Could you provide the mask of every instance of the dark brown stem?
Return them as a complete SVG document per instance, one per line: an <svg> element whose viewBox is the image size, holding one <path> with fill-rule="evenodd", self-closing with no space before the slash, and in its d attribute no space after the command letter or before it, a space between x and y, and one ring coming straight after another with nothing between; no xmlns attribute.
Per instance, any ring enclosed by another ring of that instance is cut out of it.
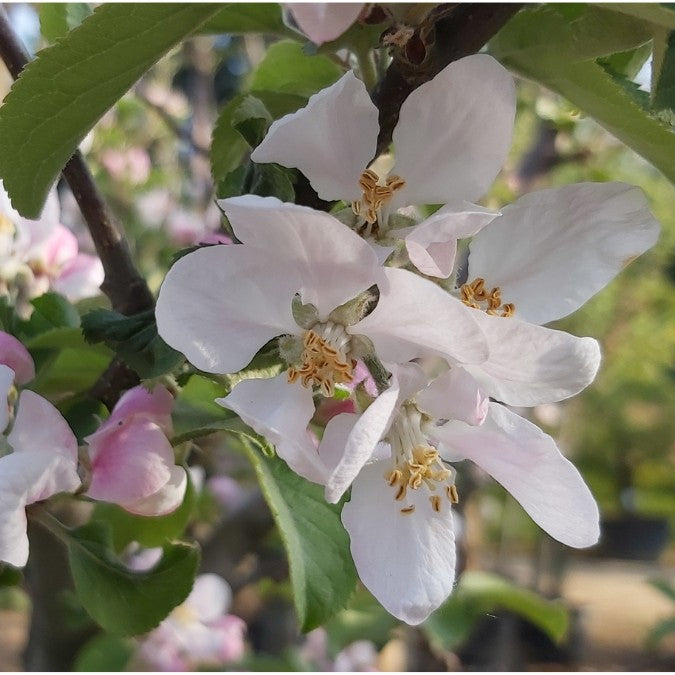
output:
<svg viewBox="0 0 675 675"><path fill-rule="evenodd" d="M153 297L144 279L137 270L131 257L129 247L123 232L110 213L79 151L77 151L65 166L63 174L75 197L90 231L95 246L104 268L105 276L101 289L109 298L114 309L124 314L132 314L152 307L154 303ZM17 79L30 58L14 33L4 11L0 11L0 55L7 66L13 78Z"/></svg>
<svg viewBox="0 0 675 675"><path fill-rule="evenodd" d="M433 22L435 16L442 16L432 26L421 26L415 39L429 38L430 55L423 54L418 67L395 54L394 59L373 95L373 99L379 110L380 132L378 139L378 154L386 150L390 143L398 118L401 105L412 91L423 83L430 80L451 62L479 51L508 21L521 8L522 4L486 4L464 3L445 10L441 7L438 12L430 14L429 21Z"/></svg>

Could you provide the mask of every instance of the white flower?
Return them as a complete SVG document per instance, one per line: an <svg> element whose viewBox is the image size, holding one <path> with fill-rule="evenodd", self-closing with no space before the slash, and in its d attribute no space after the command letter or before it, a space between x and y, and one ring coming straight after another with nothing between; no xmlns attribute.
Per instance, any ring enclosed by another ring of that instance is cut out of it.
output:
<svg viewBox="0 0 675 675"><path fill-rule="evenodd" d="M170 345L184 353L195 366L208 372L232 373L244 368L265 343L284 335L282 354L289 364L288 371L270 379L242 380L221 403L237 412L245 422L277 444L278 452L297 473L317 482L325 482L325 469L305 429L314 412L313 390L331 396L335 385L352 378L355 344L364 336L372 341L379 359L396 363L427 355L440 356L452 363L479 363L487 358L483 336L470 309L433 284L401 269L383 270L369 245L330 215L267 198L247 196L220 202L241 244L203 248L180 259L168 273L159 295L156 311L159 333ZM346 324L334 310L376 284L380 293L376 308L363 319ZM386 424L397 394L388 391L377 398L366 414L379 424ZM292 309L297 295L302 304L314 306L307 320L297 322Z"/></svg>
<svg viewBox="0 0 675 675"><path fill-rule="evenodd" d="M353 482L350 501L343 507L342 520L351 538L351 552L361 580L391 614L413 625L421 622L447 598L454 584L455 546L451 507L458 499L454 469L446 462L470 459L499 481L520 503L537 524L558 540L573 547L588 547L597 541L599 534L597 505L577 470L558 450L553 440L534 425L499 404L489 402L466 374L451 369L429 383L421 369L414 364L399 367L389 366L398 382L397 412L381 434L360 446L360 452L371 457ZM343 412L328 423L319 451L327 463L339 459L352 429L359 423L359 416ZM336 470L326 489L335 498L341 493L340 472Z"/></svg>
<svg viewBox="0 0 675 675"><path fill-rule="evenodd" d="M471 203L484 194L501 168L510 145L515 109L515 90L512 78L498 62L488 55L480 54L467 57L449 65L431 80L417 88L403 103L393 137L395 163L388 177L381 177L368 168L376 153L378 130L378 112L361 81L350 71L333 85L311 97L306 107L273 123L267 135L251 156L255 162L273 162L301 169L322 199L350 201L357 216L356 230L374 242L388 247L382 254L386 256L397 239L404 239L412 262L425 274L447 278L454 262L457 239L472 235L497 215ZM393 220L388 217L398 209L412 204L447 204L445 208L414 228L392 230Z"/></svg>

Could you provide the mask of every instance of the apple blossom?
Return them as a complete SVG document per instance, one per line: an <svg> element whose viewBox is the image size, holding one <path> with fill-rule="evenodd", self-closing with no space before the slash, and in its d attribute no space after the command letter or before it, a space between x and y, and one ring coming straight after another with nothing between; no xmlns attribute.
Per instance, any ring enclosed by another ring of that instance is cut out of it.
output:
<svg viewBox="0 0 675 675"><path fill-rule="evenodd" d="M532 424L501 405L489 402L466 374L451 369L429 382L422 369L412 363L402 366L388 366L399 383L395 414L380 436L358 445L358 450L368 462L353 481L350 501L343 507L342 520L350 536L352 556L361 580L391 614L413 625L421 622L448 597L454 584L455 546L451 506L459 500L455 480L456 472L447 462L470 459L490 474L516 498L535 522L553 537L572 547L587 547L597 542L599 536L598 507L578 471L558 450L553 439ZM341 482L340 464L346 460L342 451L359 420L359 415L340 414L328 423L319 451L327 463L337 465L327 485L327 499L336 502L346 486Z"/></svg>
<svg viewBox="0 0 675 675"><path fill-rule="evenodd" d="M262 142L250 156L255 162L273 162L300 169L322 199L349 201L356 216L354 229L379 247L384 258L398 239L404 239L411 261L426 275L448 277L453 267L457 239L474 234L498 214L470 203L485 193L501 168L510 145L515 109L515 90L512 76L495 60L484 53L467 57L450 64L430 81L415 89L401 106L399 119L393 134L395 162L387 179L382 179L369 165L376 153L378 130L378 111L361 81L350 71L333 85L311 97L306 107L274 122ZM394 228L413 222L409 219L392 217L398 209L411 204L446 204L444 208L415 227Z"/></svg>
<svg viewBox="0 0 675 675"><path fill-rule="evenodd" d="M178 607L154 630L142 639L137 656L147 664L160 671L181 671L192 670L199 666L216 666L241 660L245 652L244 638L246 626L243 620L227 612L231 603L232 592L226 581L216 574L201 574L195 580L193 590L183 604Z"/></svg>
<svg viewBox="0 0 675 675"><path fill-rule="evenodd" d="M361 3L285 3L285 7L289 10L301 30L313 42L318 45L334 40L347 30L358 18L365 5Z"/></svg>
<svg viewBox="0 0 675 675"><path fill-rule="evenodd" d="M86 437L91 467L91 481L86 493L90 498L116 503L126 510L139 515L162 515L173 511L182 503L187 485L187 476L184 468L175 464L173 448L167 436L172 434L171 413L174 399L165 387L158 385L150 392L140 385L132 389L122 396L109 417L94 434Z"/></svg>
<svg viewBox="0 0 675 675"><path fill-rule="evenodd" d="M206 372L233 373L245 367L261 347L274 338L288 369L274 378L242 380L220 403L236 411L245 422L274 442L281 457L297 472L312 481L323 482L326 472L305 429L314 413L314 391L332 397L336 384L351 382L359 351L370 340L379 359L398 363L426 355L438 355L454 363L479 363L487 357L482 334L473 319L474 312L433 284L405 270L383 270L371 246L330 215L270 198L246 196L220 201L241 245L205 247L181 258L169 272L160 290L156 312L159 333L168 344L184 353L190 362ZM361 307L349 318L345 305L375 285L380 293L376 306L364 320ZM385 390L366 411L367 417L385 424L397 395ZM389 292L395 281L396 293Z"/></svg>

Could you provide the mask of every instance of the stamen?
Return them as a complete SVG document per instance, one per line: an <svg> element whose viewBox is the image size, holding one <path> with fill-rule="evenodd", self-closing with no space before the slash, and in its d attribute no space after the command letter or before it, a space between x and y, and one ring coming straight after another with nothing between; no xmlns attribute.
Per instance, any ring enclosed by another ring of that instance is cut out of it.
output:
<svg viewBox="0 0 675 675"><path fill-rule="evenodd" d="M437 495L436 495L428 497L434 511L436 512L440 512L441 506L441 498Z"/></svg>
<svg viewBox="0 0 675 675"><path fill-rule="evenodd" d="M451 503L455 504L459 503L459 499L457 490L456 486L454 484L446 486L446 493L447 497Z"/></svg>
<svg viewBox="0 0 675 675"><path fill-rule="evenodd" d="M353 376L354 360L347 360L342 351L348 344L350 336L336 333L335 327L331 324L326 327L328 333L325 339L312 329L305 333L303 341L304 349L301 356L302 364L298 367L292 366L287 369L288 382L293 382L300 379L304 387L311 388L317 385L324 397L333 397L336 384L352 382ZM338 340L338 348L329 342L330 338Z"/></svg>
<svg viewBox="0 0 675 675"><path fill-rule="evenodd" d="M484 279L478 277L472 282L463 284L460 289L460 293L462 302L469 307L485 311L488 315L492 315L506 317L512 316L515 312L515 305L511 303L502 304L501 291L500 287L495 287L486 292Z"/></svg>
<svg viewBox="0 0 675 675"><path fill-rule="evenodd" d="M413 513L415 509L415 505L410 505L410 506L400 509L400 512L404 514L408 514Z"/></svg>
<svg viewBox="0 0 675 675"><path fill-rule="evenodd" d="M394 193L405 185L405 181L400 177L396 175L389 176L385 181L384 185L379 184L379 177L373 170L367 169L361 176L359 180L359 185L363 193L361 199L353 201L351 206L355 215L363 217L368 225L371 226L377 222L379 210L390 200Z"/></svg>

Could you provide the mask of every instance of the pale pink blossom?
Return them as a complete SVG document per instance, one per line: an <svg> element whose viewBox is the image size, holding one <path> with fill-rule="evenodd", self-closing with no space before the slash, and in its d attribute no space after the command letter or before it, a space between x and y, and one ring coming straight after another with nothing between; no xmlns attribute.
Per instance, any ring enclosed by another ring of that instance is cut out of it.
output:
<svg viewBox="0 0 675 675"><path fill-rule="evenodd" d="M30 354L23 344L13 336L0 330L0 364L7 366L13 371L13 379L20 385L25 384L30 381L35 377L35 368L33 360Z"/></svg>
<svg viewBox="0 0 675 675"><path fill-rule="evenodd" d="M172 433L171 416L173 398L163 385L157 385L151 393L141 386L131 389L120 399L109 417L94 434L86 437L91 467L91 480L86 494L94 499L116 503L126 510L135 514L152 516L165 514L174 510L182 503L187 485L187 476L184 467L175 465L174 452L168 437Z"/></svg>
<svg viewBox="0 0 675 675"><path fill-rule="evenodd" d="M358 18L365 5L361 3L307 3L285 3L285 7L289 10L300 29L313 42L318 45L334 40L344 33Z"/></svg>

